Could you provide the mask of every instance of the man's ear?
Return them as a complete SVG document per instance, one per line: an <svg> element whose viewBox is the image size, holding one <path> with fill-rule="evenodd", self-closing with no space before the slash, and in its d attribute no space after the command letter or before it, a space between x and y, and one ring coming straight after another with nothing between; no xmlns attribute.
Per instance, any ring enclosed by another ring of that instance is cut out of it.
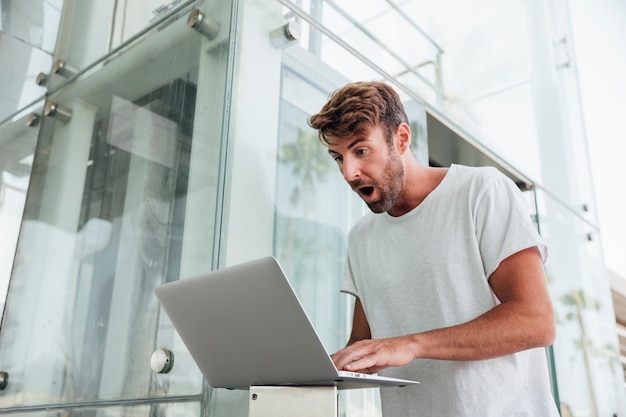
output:
<svg viewBox="0 0 626 417"><path fill-rule="evenodd" d="M400 154L404 154L410 147L411 143L411 131L409 126L405 123L400 123L396 130L396 135L398 139L396 143Z"/></svg>

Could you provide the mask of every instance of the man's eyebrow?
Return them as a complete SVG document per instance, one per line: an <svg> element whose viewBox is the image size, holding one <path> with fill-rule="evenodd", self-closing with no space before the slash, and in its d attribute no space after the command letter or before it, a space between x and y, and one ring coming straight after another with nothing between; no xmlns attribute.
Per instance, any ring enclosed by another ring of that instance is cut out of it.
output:
<svg viewBox="0 0 626 417"><path fill-rule="evenodd" d="M357 145L360 142L364 141L364 139L359 137L352 141L347 147L347 149L350 149Z"/></svg>
<svg viewBox="0 0 626 417"><path fill-rule="evenodd" d="M347 146L347 149L351 149L359 143L364 141L367 139L361 138L360 137L355 139ZM340 153L331 149L328 149L328 153L332 155L333 154L340 154Z"/></svg>

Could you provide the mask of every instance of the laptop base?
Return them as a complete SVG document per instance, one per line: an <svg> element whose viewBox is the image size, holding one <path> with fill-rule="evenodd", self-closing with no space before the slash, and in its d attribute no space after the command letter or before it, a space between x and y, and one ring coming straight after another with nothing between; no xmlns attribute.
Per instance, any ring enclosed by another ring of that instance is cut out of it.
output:
<svg viewBox="0 0 626 417"><path fill-rule="evenodd" d="M305 417L338 417L338 398L336 386L314 386L310 387L300 386L251 386L249 393L249 417L274 417L278 415Z"/></svg>

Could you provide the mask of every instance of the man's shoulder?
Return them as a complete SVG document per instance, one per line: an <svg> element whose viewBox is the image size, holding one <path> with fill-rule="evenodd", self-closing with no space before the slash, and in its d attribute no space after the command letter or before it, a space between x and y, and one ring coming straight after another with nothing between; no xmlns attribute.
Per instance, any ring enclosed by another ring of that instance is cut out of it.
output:
<svg viewBox="0 0 626 417"><path fill-rule="evenodd" d="M453 165L454 170L459 177L469 179L486 179L488 180L495 177L501 177L503 174L496 168L492 166L478 166L478 167L462 165Z"/></svg>
<svg viewBox="0 0 626 417"><path fill-rule="evenodd" d="M376 214L371 212L366 214L357 220L350 230L351 235L359 234L372 229L372 226L376 224L383 215L384 214Z"/></svg>
<svg viewBox="0 0 626 417"><path fill-rule="evenodd" d="M451 177L452 182L464 189L468 191L472 189L476 191L485 187L499 180L506 180L507 178L503 173L496 168L491 166L485 166L475 167L460 165L453 165L451 170L453 173Z"/></svg>

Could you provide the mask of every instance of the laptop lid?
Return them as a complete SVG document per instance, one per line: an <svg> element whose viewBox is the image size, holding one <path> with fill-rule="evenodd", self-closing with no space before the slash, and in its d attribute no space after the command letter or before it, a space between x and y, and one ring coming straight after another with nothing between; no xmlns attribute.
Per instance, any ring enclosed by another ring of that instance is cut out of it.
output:
<svg viewBox="0 0 626 417"><path fill-rule="evenodd" d="M339 374L276 259L272 257L266 257L197 276L156 286L154 292L184 343L209 384L216 388L248 389L252 385L335 385L342 389L384 385L401 386L417 382L362 374L345 373Z"/></svg>

